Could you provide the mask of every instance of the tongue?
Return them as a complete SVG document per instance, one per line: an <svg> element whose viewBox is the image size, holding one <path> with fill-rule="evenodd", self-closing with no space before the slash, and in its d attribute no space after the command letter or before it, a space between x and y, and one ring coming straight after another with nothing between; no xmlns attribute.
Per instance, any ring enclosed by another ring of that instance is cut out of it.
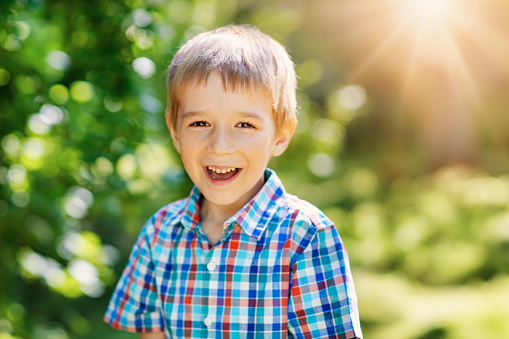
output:
<svg viewBox="0 0 509 339"><path fill-rule="evenodd" d="M236 170L225 173L218 173L214 171L208 170L209 175L214 179L217 180L227 180L231 178L237 174L238 173L238 169L234 169Z"/></svg>

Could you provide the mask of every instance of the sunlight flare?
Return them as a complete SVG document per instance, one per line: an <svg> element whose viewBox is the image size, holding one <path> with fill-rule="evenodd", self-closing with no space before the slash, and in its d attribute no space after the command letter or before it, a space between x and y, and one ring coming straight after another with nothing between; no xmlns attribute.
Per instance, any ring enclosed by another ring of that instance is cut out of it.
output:
<svg viewBox="0 0 509 339"><path fill-rule="evenodd" d="M391 0L394 17L397 22L405 22L408 34L421 41L432 42L440 42L462 34L471 24L475 16L477 1L441 0Z"/></svg>
<svg viewBox="0 0 509 339"><path fill-rule="evenodd" d="M423 18L421 19L431 20L442 19L446 17L451 9L451 1L449 0L393 0L394 6L404 14L409 16Z"/></svg>

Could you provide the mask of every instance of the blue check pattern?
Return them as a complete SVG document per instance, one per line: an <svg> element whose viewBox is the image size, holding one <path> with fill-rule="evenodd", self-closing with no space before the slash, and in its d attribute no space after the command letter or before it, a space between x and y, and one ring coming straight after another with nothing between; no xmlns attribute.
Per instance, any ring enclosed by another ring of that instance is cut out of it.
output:
<svg viewBox="0 0 509 339"><path fill-rule="evenodd" d="M266 184L250 202L224 223L224 237L215 245L210 245L200 226L198 214L200 193L196 186L188 198L177 201L162 208L145 224L132 251L129 261L117 285L104 318L112 327L132 332L164 332L168 338L362 338L357 307L357 300L346 251L334 224L314 206L287 193L277 175L272 170L266 169Z"/></svg>

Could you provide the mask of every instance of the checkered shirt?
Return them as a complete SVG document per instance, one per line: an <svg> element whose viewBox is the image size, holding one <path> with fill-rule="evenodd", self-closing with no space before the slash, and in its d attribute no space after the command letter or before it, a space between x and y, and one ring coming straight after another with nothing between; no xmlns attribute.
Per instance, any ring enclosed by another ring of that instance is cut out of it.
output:
<svg viewBox="0 0 509 339"><path fill-rule="evenodd" d="M276 174L267 168L265 184L255 197L224 224L224 236L215 246L210 245L200 225L198 215L200 192L195 186L188 198L177 201L162 208L145 224L132 251L129 261L117 285L104 318L112 327L132 332L165 332L167 338L362 338L357 307L357 300L346 251L334 224L314 206L287 193Z"/></svg>

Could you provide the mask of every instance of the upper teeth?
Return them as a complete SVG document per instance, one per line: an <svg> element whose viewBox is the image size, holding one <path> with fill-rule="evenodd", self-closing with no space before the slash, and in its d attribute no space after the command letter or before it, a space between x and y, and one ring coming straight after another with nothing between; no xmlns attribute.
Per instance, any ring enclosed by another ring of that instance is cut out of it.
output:
<svg viewBox="0 0 509 339"><path fill-rule="evenodd" d="M218 173L227 173L235 170L237 168L227 168L219 169L214 167L208 166L208 169L211 171Z"/></svg>

